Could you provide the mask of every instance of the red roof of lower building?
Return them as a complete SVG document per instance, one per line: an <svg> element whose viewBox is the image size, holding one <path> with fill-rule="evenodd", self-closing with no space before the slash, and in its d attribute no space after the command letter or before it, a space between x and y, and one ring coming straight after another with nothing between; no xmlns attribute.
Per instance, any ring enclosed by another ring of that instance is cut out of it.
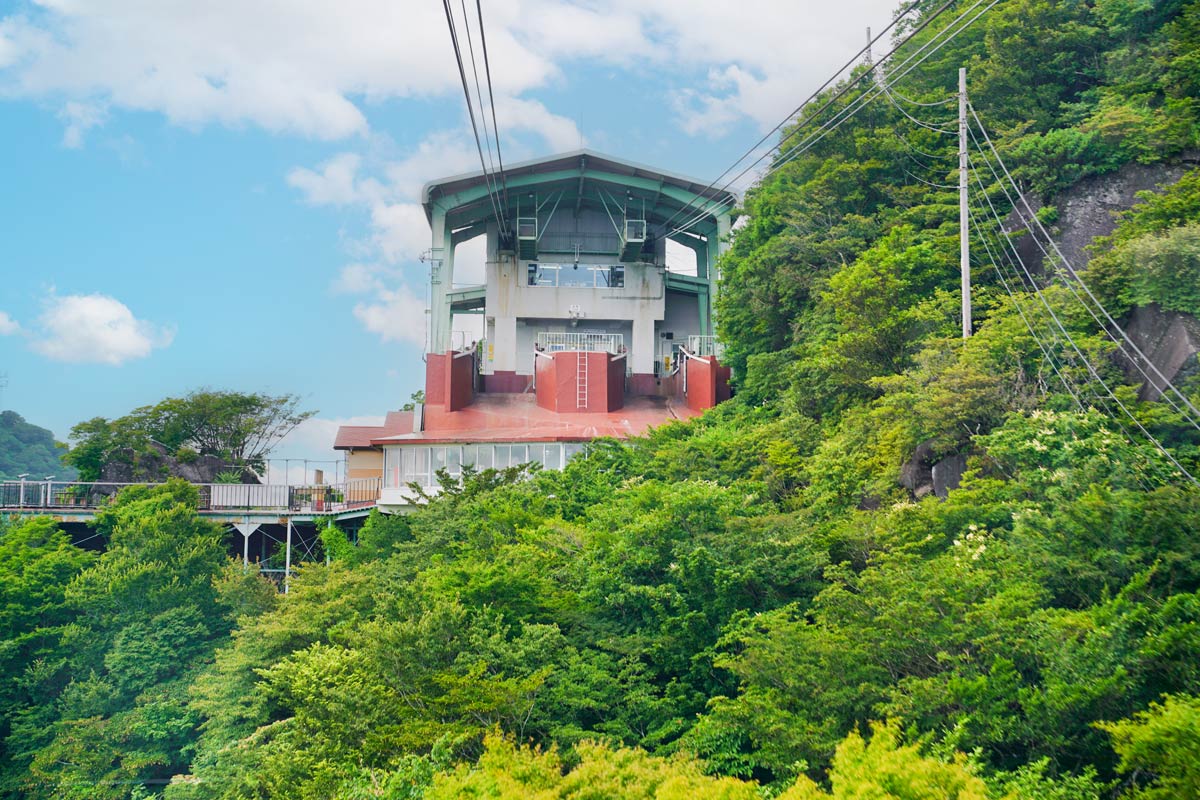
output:
<svg viewBox="0 0 1200 800"><path fill-rule="evenodd" d="M380 426L340 426L335 437L334 449L344 450L370 448L374 439L413 431L413 411L392 411L387 413L384 424Z"/></svg>
<svg viewBox="0 0 1200 800"><path fill-rule="evenodd" d="M442 406L426 406L424 410L425 430L417 433L405 432L398 435L380 435L370 441L375 445L413 443L486 442L555 442L587 441L604 437L623 438L643 434L651 428L671 421L692 418L696 413L665 398L651 397L629 397L621 410L607 413L559 413L540 408L532 394L506 394L491 393L478 395L472 404L458 411L446 412Z"/></svg>

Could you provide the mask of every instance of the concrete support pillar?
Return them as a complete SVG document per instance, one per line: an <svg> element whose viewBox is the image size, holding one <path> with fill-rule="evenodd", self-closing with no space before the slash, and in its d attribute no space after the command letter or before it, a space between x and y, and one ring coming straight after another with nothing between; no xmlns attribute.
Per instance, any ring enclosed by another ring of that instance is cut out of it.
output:
<svg viewBox="0 0 1200 800"><path fill-rule="evenodd" d="M716 318L715 309L717 296L719 292L720 272L717 265L719 256L729 249L728 237L731 230L731 220L729 214L721 214L717 219L717 224L709 235L707 244L710 285L710 309L711 331L715 334L716 324Z"/></svg>
<svg viewBox="0 0 1200 800"><path fill-rule="evenodd" d="M428 352L435 353L445 353L451 346L451 314L449 294L452 288L454 273L454 245L452 232L446 224L444 211L435 205L433 210L431 222L432 236L430 277L431 285L430 336Z"/></svg>
<svg viewBox="0 0 1200 800"><path fill-rule="evenodd" d="M640 314L633 319L632 326L632 340L630 348L631 367L632 373L650 374L654 373L655 349L655 339L654 320L644 314Z"/></svg>
<svg viewBox="0 0 1200 800"><path fill-rule="evenodd" d="M494 371L511 372L517 370L517 344L516 317L510 316L497 316L494 321L494 332L493 339L494 347L492 352L494 359L491 363Z"/></svg>

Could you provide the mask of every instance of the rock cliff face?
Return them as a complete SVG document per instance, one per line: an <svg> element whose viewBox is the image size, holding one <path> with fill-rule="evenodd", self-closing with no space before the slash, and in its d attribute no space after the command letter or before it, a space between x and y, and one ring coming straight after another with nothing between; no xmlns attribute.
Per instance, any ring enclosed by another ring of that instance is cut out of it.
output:
<svg viewBox="0 0 1200 800"><path fill-rule="evenodd" d="M1133 342L1157 369L1157 373L1151 370L1150 378L1144 381L1138 397L1143 400L1157 400L1162 394L1165 384L1164 378L1176 384L1200 371L1200 321L1187 314L1159 309L1156 305L1136 308L1123 326ZM1120 349L1117 353L1118 362L1131 377L1141 377L1129 355Z"/></svg>
<svg viewBox="0 0 1200 800"><path fill-rule="evenodd" d="M1151 165L1129 164L1114 173L1085 179L1061 194L1057 201L1059 219L1054 232L1059 246L1070 263L1077 269L1083 269L1091 258L1087 248L1095 238L1111 234L1116 224L1116 214L1133 206L1138 192L1150 190L1177 182L1186 172L1200 165L1200 153L1186 154L1175 161Z"/></svg>
<svg viewBox="0 0 1200 800"><path fill-rule="evenodd" d="M1078 270L1085 268L1091 256L1087 249L1094 239L1111 234L1116 226L1118 213L1135 205L1137 193L1177 182L1186 172L1200 165L1200 152L1188 152L1171 161L1152 165L1128 164L1113 173L1085 178L1052 199L1058 213L1057 222L1049 228L1056 242L1071 265ZM1016 243L1024 263L1041 271L1045 256L1035 242L1027 235ZM1011 230L1021 229L1016 216L1010 216L1007 227ZM1038 211L1045 202L1030 196L1031 205Z"/></svg>
<svg viewBox="0 0 1200 800"><path fill-rule="evenodd" d="M124 458L108 462L101 470L100 481L118 483L159 482L171 477L176 477L194 483L215 483L218 473L233 469L227 462L214 456L197 456L192 460L181 461L156 442L153 453L135 455L131 452ZM242 473L242 483L261 483L257 477L247 470Z"/></svg>
<svg viewBox="0 0 1200 800"><path fill-rule="evenodd" d="M1116 226L1118 213L1134 206L1139 191L1151 190L1177 182L1186 172L1200 165L1200 153L1189 152L1172 161L1153 165L1129 164L1114 173L1086 178L1054 198L1059 218L1050 229L1061 252L1076 270L1085 270L1091 256L1088 248L1096 238L1111 234ZM1136 345L1156 367L1161 377L1151 370L1151 379L1144 382L1139 394L1143 400L1157 400L1161 395L1165 379L1176 383L1200 369L1200 321L1186 314L1163 311L1155 306L1136 309L1128 319L1119 321ZM1016 244L1025 263L1042 267L1044 260L1042 250L1027 235ZM1130 378L1135 380L1143 378L1132 361L1132 354L1119 351L1114 355Z"/></svg>

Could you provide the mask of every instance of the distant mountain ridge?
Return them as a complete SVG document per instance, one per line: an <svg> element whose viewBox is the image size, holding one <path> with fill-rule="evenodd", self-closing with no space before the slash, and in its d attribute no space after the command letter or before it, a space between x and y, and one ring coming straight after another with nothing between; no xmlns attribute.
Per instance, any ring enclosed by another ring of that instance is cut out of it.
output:
<svg viewBox="0 0 1200 800"><path fill-rule="evenodd" d="M20 474L27 473L31 479L41 479L52 475L61 480L73 480L77 475L77 470L61 463L61 455L66 451L58 445L51 431L28 422L14 410L0 411L0 479L16 479Z"/></svg>

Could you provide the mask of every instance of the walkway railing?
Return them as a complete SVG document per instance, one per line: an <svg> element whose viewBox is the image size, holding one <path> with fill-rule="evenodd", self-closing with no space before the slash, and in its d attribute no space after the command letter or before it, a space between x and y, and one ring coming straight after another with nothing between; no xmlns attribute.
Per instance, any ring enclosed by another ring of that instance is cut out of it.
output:
<svg viewBox="0 0 1200 800"><path fill-rule="evenodd" d="M607 352L615 354L623 351L623 334L612 334L577 332L538 332L536 342L538 349L547 352L576 351L586 351Z"/></svg>
<svg viewBox="0 0 1200 800"><path fill-rule="evenodd" d="M688 335L687 349L691 355L703 358L711 356L722 357L724 353L724 346L713 336Z"/></svg>
<svg viewBox="0 0 1200 800"><path fill-rule="evenodd" d="M330 485L196 484L200 497L199 510L212 512L313 513L333 513L372 507L378 500L382 484L382 478L361 478ZM88 511L100 508L126 486L146 484L102 482L6 481L0 484L0 510Z"/></svg>

